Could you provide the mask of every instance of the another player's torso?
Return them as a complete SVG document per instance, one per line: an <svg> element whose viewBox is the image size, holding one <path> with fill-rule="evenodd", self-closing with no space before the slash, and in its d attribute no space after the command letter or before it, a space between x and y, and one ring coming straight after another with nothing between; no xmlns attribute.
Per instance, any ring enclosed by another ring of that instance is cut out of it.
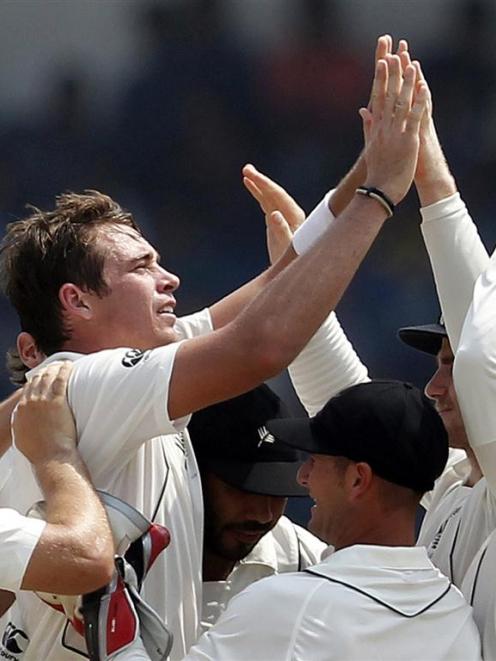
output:
<svg viewBox="0 0 496 661"><path fill-rule="evenodd" d="M172 534L170 546L157 558L145 581L143 592L144 598L166 621L174 636L174 646L171 658L180 659L191 644L196 640L201 590L202 508L201 484L187 432L153 439L143 445L133 460L116 476L107 482L101 479L95 486L110 492L134 506L147 517L168 527ZM45 659L60 660L82 658L62 645L62 635L65 624L64 618L41 602L35 595L24 593L19 596L20 611L16 606L12 611L12 626L22 631L31 640L25 655L15 655L11 658L26 661ZM25 509L41 497L30 469L22 457L17 456L16 475L23 485L20 508Z"/></svg>
<svg viewBox="0 0 496 661"><path fill-rule="evenodd" d="M496 501L489 491L485 479L481 479L474 487L458 486L443 498L433 510L427 512L416 544L426 546L430 560L459 587L468 568L477 552L488 536L496 527Z"/></svg>

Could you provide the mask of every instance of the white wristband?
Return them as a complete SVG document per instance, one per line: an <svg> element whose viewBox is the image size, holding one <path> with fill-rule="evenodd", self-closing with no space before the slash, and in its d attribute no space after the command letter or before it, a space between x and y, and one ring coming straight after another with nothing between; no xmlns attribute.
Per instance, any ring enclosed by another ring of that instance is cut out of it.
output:
<svg viewBox="0 0 496 661"><path fill-rule="evenodd" d="M295 232L292 242L295 252L299 255L303 254L309 250L317 241L334 220L334 216L329 207L329 200L335 189L331 189L324 197L308 216L304 223Z"/></svg>

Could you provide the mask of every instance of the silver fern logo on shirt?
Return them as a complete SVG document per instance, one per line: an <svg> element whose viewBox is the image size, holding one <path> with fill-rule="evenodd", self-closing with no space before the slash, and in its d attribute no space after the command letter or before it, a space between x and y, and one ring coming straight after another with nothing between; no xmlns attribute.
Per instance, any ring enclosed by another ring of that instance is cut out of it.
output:
<svg viewBox="0 0 496 661"><path fill-rule="evenodd" d="M275 441L275 437L269 432L265 426L261 426L257 431L260 439L257 447L259 447L264 443L269 443L273 444Z"/></svg>

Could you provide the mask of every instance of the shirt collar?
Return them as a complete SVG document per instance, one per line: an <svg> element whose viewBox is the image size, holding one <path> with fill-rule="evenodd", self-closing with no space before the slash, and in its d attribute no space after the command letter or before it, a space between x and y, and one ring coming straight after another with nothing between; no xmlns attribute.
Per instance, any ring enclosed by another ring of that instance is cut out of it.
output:
<svg viewBox="0 0 496 661"><path fill-rule="evenodd" d="M275 573L278 569L277 555L272 533L272 531L268 531L261 539L246 557L239 561L239 564L260 565L268 567Z"/></svg>
<svg viewBox="0 0 496 661"><path fill-rule="evenodd" d="M61 351L50 355L39 365L34 368L30 370L26 373L26 377L28 380L33 377L36 373L48 365L56 361L61 361L68 360L73 362L81 358L84 354L74 352L66 351Z"/></svg>
<svg viewBox="0 0 496 661"><path fill-rule="evenodd" d="M349 547L343 548L329 555L326 549L325 555L325 559L322 564L330 563L335 567L376 567L396 569L431 569L432 565L428 557L426 549L420 546L397 547L357 544Z"/></svg>

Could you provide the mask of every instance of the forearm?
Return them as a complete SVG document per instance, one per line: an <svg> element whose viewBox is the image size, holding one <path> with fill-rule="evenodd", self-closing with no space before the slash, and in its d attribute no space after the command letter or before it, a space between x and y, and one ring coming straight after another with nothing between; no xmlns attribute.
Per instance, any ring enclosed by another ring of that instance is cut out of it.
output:
<svg viewBox="0 0 496 661"><path fill-rule="evenodd" d="M279 337L284 335L284 342L279 342L281 350L294 355L307 343L330 311L336 306L362 260L385 221L385 212L373 201L356 196L343 214L334 220L319 242L292 264L274 280L273 287L266 289L239 318L239 324L244 326L246 332L255 331L254 324L260 331L263 324L267 336ZM305 306L302 310L300 297L294 295L294 291L299 291L305 286ZM288 332L281 334L280 327L288 327Z"/></svg>
<svg viewBox="0 0 496 661"><path fill-rule="evenodd" d="M458 346L464 321L472 299L475 282L488 265L489 257L465 205L457 194L421 210L423 220L421 229L431 264L439 300L450 342L454 352Z"/></svg>
<svg viewBox="0 0 496 661"><path fill-rule="evenodd" d="M317 332L303 350L289 367L289 373L297 394L299 398L309 415L315 415L325 404L329 399L343 389L369 379L366 366L361 363L360 359L345 334L334 312L327 318Z"/></svg>
<svg viewBox="0 0 496 661"><path fill-rule="evenodd" d="M339 183L335 190L333 191L329 201L329 207L335 217L340 215L346 208L353 198L357 187L363 185L367 175L367 171L365 159L362 152L351 169Z"/></svg>
<svg viewBox="0 0 496 661"><path fill-rule="evenodd" d="M420 133L420 145L418 166L415 176L415 184L422 208L429 206L454 194L457 190L455 181L450 171L436 132L432 118L427 128Z"/></svg>
<svg viewBox="0 0 496 661"><path fill-rule="evenodd" d="M23 588L28 590L35 583L36 589L65 594L76 594L91 591L104 584L109 580L112 571L113 541L104 509L92 486L85 466L75 450L67 450L53 458L35 466L35 473L46 502L45 517L47 524L24 577ZM56 573L46 569L47 559L57 557Z"/></svg>

